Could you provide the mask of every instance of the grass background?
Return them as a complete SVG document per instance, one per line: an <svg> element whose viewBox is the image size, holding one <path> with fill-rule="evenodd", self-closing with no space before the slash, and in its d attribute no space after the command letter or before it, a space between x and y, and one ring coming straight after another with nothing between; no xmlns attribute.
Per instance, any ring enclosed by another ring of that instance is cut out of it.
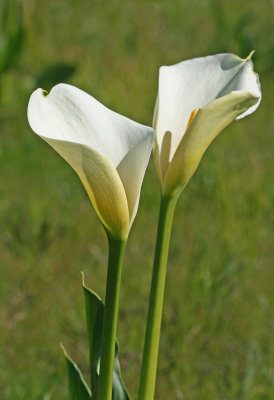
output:
<svg viewBox="0 0 274 400"><path fill-rule="evenodd" d="M197 172L181 197L175 215L169 260L156 393L156 399L198 400L270 400L274 398L273 335L274 331L273 248L273 213L274 45L273 41L274 1L213 0L153 1L23 0L23 41L11 68L1 75L0 122L0 370L0 396L2 400L62 400L68 398L65 363L58 343L62 341L87 376L88 355L80 271L84 270L88 285L104 297L107 245L105 236L83 188L75 173L54 151L31 132L25 115L30 93L39 85L48 90L58 81L67 81L87 91L110 108L140 122L150 125L157 91L158 66L218 52L233 52L245 58L253 48L257 50L253 59L262 84L263 100L255 114L234 123L221 134L207 152ZM159 202L159 187L151 162L144 182L139 210L127 247L123 276L118 330L123 376L134 399L137 393Z"/></svg>

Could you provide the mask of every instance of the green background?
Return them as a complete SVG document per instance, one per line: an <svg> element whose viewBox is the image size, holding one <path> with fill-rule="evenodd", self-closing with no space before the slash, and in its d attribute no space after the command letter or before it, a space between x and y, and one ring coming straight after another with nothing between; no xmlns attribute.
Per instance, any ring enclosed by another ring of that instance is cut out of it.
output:
<svg viewBox="0 0 274 400"><path fill-rule="evenodd" d="M23 0L23 42L14 52L11 66L1 74L0 111L0 400L62 400L68 398L65 362L58 343L62 341L87 376L88 355L80 271L84 270L88 285L103 297L105 284L107 242L103 231L81 183L72 169L45 143L32 132L28 125L26 111L30 93L39 86L49 90L56 82L65 81L82 88L110 108L139 122L150 125L157 91L158 69L160 65L170 65L185 59L221 52L232 52L244 58L255 48L253 60L262 84L263 100L257 111L252 115L231 125L217 138L204 157L198 170L181 196L175 215L170 251L156 393L156 399L198 400L270 400L274 398L273 336L274 332L273 215L274 44L273 39L274 1L212 0L152 1L100 0ZM118 334L121 350L121 364L124 378L134 399L137 394L159 202L159 187L152 163L150 163L142 191L139 211L128 241L122 281ZM13 18L16 22L18 2L14 1Z"/></svg>

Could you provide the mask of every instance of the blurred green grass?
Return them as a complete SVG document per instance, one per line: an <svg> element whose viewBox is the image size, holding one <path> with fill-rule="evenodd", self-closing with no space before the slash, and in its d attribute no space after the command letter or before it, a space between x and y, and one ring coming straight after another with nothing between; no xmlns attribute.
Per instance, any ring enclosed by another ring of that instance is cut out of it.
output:
<svg viewBox="0 0 274 400"><path fill-rule="evenodd" d="M0 298L0 397L4 400L68 399L65 364L58 343L63 342L87 374L87 348L80 271L84 271L89 285L103 297L106 269L106 239L81 184L73 171L57 154L31 132L27 122L26 109L30 93L40 81L48 90L56 79L63 78L87 91L110 108L140 122L150 125L157 91L158 66L217 52L232 52L244 57L255 47L254 64L262 82L263 101L255 114L230 126L217 139L207 152L197 172L183 194L176 211L170 252L156 394L156 398L223 400L270 400L274 398L273 334L274 330L273 251L273 119L274 7L271 1L163 1L60 1L25 0L23 4L24 40L16 64L1 77L0 120L0 257L1 261ZM135 399L137 393L159 201L158 183L151 162L144 182L139 211L128 242L123 276L118 334L121 347L121 362L125 381Z"/></svg>

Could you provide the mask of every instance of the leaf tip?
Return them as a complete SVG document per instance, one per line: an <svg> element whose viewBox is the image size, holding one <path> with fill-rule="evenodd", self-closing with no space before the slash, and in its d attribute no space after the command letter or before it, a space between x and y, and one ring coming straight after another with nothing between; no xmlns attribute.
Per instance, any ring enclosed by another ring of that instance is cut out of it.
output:
<svg viewBox="0 0 274 400"><path fill-rule="evenodd" d="M85 286L85 278L84 273L85 272L81 271L82 285L84 288Z"/></svg>
<svg viewBox="0 0 274 400"><path fill-rule="evenodd" d="M67 357L67 353L65 348L62 342L60 342L59 345L65 356L66 357Z"/></svg>

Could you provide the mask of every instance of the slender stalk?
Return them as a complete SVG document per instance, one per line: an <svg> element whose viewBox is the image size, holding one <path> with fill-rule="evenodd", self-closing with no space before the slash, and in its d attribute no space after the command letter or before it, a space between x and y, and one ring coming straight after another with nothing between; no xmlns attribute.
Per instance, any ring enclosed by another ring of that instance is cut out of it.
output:
<svg viewBox="0 0 274 400"><path fill-rule="evenodd" d="M157 237L156 244L152 279L149 305L143 357L139 393L139 400L153 400L154 396L157 366L159 345L162 314L164 294L166 271L170 237L174 211L178 197L168 197L166 196L162 198L161 203L159 216Z"/></svg>
<svg viewBox="0 0 274 400"><path fill-rule="evenodd" d="M114 363L115 345L119 298L120 284L124 250L126 241L114 238L110 235L108 235L109 247L109 254L105 303L103 329L102 338L102 349L100 365L100 371L98 385L98 400L111 400L112 396L113 370Z"/></svg>

